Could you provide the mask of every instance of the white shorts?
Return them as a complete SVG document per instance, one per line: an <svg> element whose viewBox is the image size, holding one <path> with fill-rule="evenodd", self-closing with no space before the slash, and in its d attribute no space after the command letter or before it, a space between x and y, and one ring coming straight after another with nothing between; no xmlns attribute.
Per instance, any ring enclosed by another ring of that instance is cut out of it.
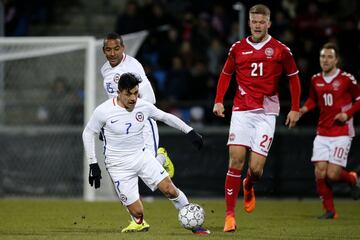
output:
<svg viewBox="0 0 360 240"><path fill-rule="evenodd" d="M327 161L334 164L339 166L346 167L347 164L348 154L351 146L352 138L353 137L347 136L332 137L320 136L317 135L314 140L313 145L313 154L311 160L312 162L323 161Z"/></svg>
<svg viewBox="0 0 360 240"><path fill-rule="evenodd" d="M145 148L132 156L131 159L126 159L129 164L121 164L112 166L107 169L114 184L115 190L117 194L123 205L127 206L133 203L139 199L138 177L140 177L144 182L152 191L156 190L158 185L162 180L168 176L168 174L158 161L155 158L149 150Z"/></svg>
<svg viewBox="0 0 360 240"><path fill-rule="evenodd" d="M157 151L159 143L159 136L158 129L156 121L152 119L148 119L147 122L144 127L143 133L145 145L145 147L153 153L153 156L157 156Z"/></svg>
<svg viewBox="0 0 360 240"><path fill-rule="evenodd" d="M239 145L247 147L252 151L261 155L267 156L272 143L275 129L276 119L276 115L268 115L261 111L233 111L232 114L229 132L229 137L227 145Z"/></svg>

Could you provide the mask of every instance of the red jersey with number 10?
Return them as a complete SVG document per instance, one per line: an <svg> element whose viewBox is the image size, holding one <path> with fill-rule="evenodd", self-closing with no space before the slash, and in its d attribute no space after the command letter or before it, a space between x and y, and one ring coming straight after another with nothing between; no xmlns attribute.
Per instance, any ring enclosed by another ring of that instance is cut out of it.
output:
<svg viewBox="0 0 360 240"><path fill-rule="evenodd" d="M234 101L233 111L243 111L259 109L264 109L266 113L278 114L280 109L278 95L278 82L283 72L288 76L296 75L298 71L290 49L279 41L270 36L266 41L258 43L254 43L250 41L249 37L234 43L230 49L226 65L223 70L223 74L232 75L235 71L238 87Z"/></svg>
<svg viewBox="0 0 360 240"><path fill-rule="evenodd" d="M309 96L304 105L310 110L314 108L317 104L320 110L320 115L317 130L317 134L323 136L354 136L353 117L344 123L334 120L334 117L339 113L348 111L353 105L354 100L360 101L360 88L357 84L356 79L350 74L338 69L338 71L333 78L326 81L324 78L323 73L314 74L311 80L311 86Z"/></svg>

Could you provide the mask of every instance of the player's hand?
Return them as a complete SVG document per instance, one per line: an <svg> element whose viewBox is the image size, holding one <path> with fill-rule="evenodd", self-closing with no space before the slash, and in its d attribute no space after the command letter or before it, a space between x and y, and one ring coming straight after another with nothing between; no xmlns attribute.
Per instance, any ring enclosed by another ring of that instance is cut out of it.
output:
<svg viewBox="0 0 360 240"><path fill-rule="evenodd" d="M89 176L88 181L89 179L89 183L92 187L94 184L95 189L100 187L100 179L102 178L101 175L101 171L99 167L98 163L92 163L94 164L90 164Z"/></svg>
<svg viewBox="0 0 360 240"><path fill-rule="evenodd" d="M308 108L305 106L304 106L300 108L299 113L299 118L301 118L307 111L308 113Z"/></svg>
<svg viewBox="0 0 360 240"><path fill-rule="evenodd" d="M195 147L199 150L203 147L203 140L201 135L200 134L193 130L190 131L190 132L185 135L190 139L190 140Z"/></svg>
<svg viewBox="0 0 360 240"><path fill-rule="evenodd" d="M291 128L295 127L297 122L299 119L300 113L296 111L290 111L287 116L287 118L285 124L286 125L290 128Z"/></svg>
<svg viewBox="0 0 360 240"><path fill-rule="evenodd" d="M348 116L346 113L342 112L340 113L338 113L334 118L335 121L338 121L343 123L347 121L349 117Z"/></svg>
<svg viewBox="0 0 360 240"><path fill-rule="evenodd" d="M224 110L224 106L223 103L215 103L213 108L213 112L216 116L221 117L225 117L224 112L225 108Z"/></svg>

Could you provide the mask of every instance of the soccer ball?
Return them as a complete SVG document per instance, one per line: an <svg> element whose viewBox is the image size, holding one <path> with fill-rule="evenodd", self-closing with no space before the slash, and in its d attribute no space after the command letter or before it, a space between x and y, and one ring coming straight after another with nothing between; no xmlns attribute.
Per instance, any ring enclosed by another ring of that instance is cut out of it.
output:
<svg viewBox="0 0 360 240"><path fill-rule="evenodd" d="M197 204L191 203L181 208L178 215L178 219L180 223L184 228L189 229L193 229L197 227L199 227L204 223L205 217L205 212L203 208L199 205Z"/></svg>

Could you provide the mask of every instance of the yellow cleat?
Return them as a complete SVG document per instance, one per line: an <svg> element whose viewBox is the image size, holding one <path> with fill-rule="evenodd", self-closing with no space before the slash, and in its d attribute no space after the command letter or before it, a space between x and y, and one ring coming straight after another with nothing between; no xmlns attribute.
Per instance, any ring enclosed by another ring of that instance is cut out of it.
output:
<svg viewBox="0 0 360 240"><path fill-rule="evenodd" d="M122 233L139 232L145 232L149 230L150 226L144 219L141 224L137 224L133 219L128 226L122 229Z"/></svg>
<svg viewBox="0 0 360 240"><path fill-rule="evenodd" d="M164 155L165 159L165 161L163 165L164 169L168 172L170 178L172 178L174 175L175 171L174 166L165 149L166 148L161 147L159 148L158 148L157 152L158 156L160 154Z"/></svg>

